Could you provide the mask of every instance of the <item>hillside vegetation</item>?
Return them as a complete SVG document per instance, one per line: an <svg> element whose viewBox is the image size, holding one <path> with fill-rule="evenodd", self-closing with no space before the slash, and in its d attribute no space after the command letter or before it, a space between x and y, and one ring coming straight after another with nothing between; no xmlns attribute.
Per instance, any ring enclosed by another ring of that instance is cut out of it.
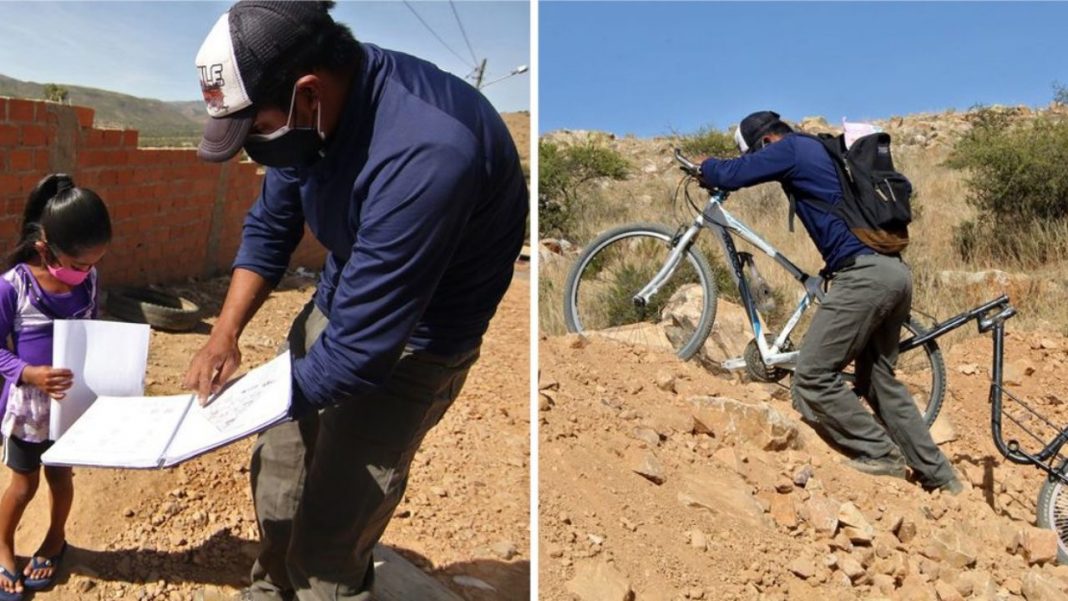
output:
<svg viewBox="0 0 1068 601"><path fill-rule="evenodd" d="M915 190L911 243L905 255L915 274L915 308L940 320L1005 291L1021 311L1015 327L1049 327L1068 332L1068 316L1058 307L1068 280L1066 257L1068 194L1060 158L1068 149L1067 109L1056 103L1040 111L1024 107L995 107L888 118L877 123L893 136L895 165L912 180ZM691 135L642 139L592 131L556 131L543 136L540 143L560 149L596 147L613 154L626 163L626 176L596 178L581 185L570 208L570 221L552 231L542 230L543 245L540 278L541 329L549 334L562 333L562 286L568 270L581 247L606 228L631 222L650 221L674 227L692 221L692 210L675 194L682 175L672 162L672 149L680 145L696 157L702 149L727 151L725 132L706 129ZM823 262L800 224L792 234L787 228L788 203L778 184L770 183L734 193L726 208L808 272L816 273ZM800 291L795 282L762 253L741 242L740 249L754 252L761 275L791 304ZM810 133L837 131L823 118L809 117L794 125ZM705 232L699 246L714 264L722 263L718 247ZM707 197L694 186L695 200L703 205Z"/></svg>

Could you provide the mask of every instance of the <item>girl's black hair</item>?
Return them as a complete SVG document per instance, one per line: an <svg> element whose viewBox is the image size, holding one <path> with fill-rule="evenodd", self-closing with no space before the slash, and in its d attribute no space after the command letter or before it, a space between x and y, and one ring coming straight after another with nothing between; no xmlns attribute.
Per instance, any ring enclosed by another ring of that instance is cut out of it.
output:
<svg viewBox="0 0 1068 601"><path fill-rule="evenodd" d="M39 254L34 246L37 241L45 240L51 249L70 256L77 256L85 250L110 242L112 235L111 223L107 207L99 196L90 189L75 187L73 180L68 174L57 173L46 176L38 183L30 194L25 208L19 243L6 259L4 270L10 269L19 263L30 261Z"/></svg>

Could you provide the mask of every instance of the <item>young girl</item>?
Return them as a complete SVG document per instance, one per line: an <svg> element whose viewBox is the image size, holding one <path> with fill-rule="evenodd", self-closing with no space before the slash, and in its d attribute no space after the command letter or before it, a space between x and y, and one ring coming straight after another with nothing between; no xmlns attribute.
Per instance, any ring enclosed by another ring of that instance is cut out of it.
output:
<svg viewBox="0 0 1068 601"><path fill-rule="evenodd" d="M94 266L104 255L111 238L111 226L107 208L98 195L87 189L75 187L69 175L51 174L40 181L28 198L18 247L9 255L4 273L0 277L0 338L5 342L0 349L0 374L5 378L0 403L3 414L0 430L4 437L3 461L12 471L10 483L0 500L0 601L17 601L25 590L40 590L51 586L66 548L65 525L74 499L71 468L46 466L43 471L51 493L50 526L45 538L20 576L16 576L14 533L24 511L38 488L42 454L50 447L49 432L50 397L60 402L72 384L72 372L51 367L53 319L93 319L97 313L97 278ZM6 349L8 340L13 340L13 350Z"/></svg>

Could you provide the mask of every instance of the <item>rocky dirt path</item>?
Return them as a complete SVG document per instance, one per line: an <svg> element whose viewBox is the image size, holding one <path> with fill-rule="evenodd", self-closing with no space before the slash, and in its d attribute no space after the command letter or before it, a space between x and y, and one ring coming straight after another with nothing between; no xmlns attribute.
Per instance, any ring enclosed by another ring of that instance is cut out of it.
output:
<svg viewBox="0 0 1068 601"><path fill-rule="evenodd" d="M456 404L426 440L416 459L409 490L384 538L386 543L469 601L517 601L529 598L529 273L522 266L486 336L482 355ZM76 470L76 499L68 530L72 549L59 585L53 591L37 595L36 599L228 599L244 584L256 550L257 532L248 484L249 439L172 469L153 471ZM313 280L293 275L270 299L250 326L242 340L245 366L257 365L272 356L294 316L311 295ZM180 393L179 382L190 357L204 341L210 326L204 323L197 332L185 334L152 333L148 387L149 394ZM18 529L16 544L22 558L34 550L47 525L47 495L41 490ZM213 314L225 293L225 278L181 289ZM7 485L7 469L0 472L0 485Z"/></svg>
<svg viewBox="0 0 1068 601"><path fill-rule="evenodd" d="M1068 567L1055 565L1056 540L1052 532L1034 528L1036 497L1044 476L1035 469L1005 463L992 445L987 397L991 341L973 334L945 351L950 390L939 429L942 447L969 485L958 497L927 493L911 482L863 475L850 469L790 408L786 389L711 374L692 363L680 363L671 355L602 339L585 339L572 335L540 340L540 588L546 600L623 601L729 600L733 599L810 601L865 599L949 600L967 599L1039 601L1068 598ZM1066 424L1068 339L1055 333L1011 333L1007 341L1009 391L1028 400L1057 424ZM1007 426L1006 437L1023 437L1020 431Z"/></svg>

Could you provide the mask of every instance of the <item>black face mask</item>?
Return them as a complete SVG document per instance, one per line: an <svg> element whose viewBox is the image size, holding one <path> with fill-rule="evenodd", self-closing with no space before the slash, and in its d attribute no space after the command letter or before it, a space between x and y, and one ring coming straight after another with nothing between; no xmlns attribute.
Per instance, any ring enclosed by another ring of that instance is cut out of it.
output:
<svg viewBox="0 0 1068 601"><path fill-rule="evenodd" d="M310 167L323 156L324 141L316 128L299 128L291 129L284 126L285 131L275 138L264 141L246 141L244 148L252 160L264 166L277 168L292 167Z"/></svg>
<svg viewBox="0 0 1068 601"><path fill-rule="evenodd" d="M325 141L321 129L321 104L316 110L317 127L305 127L297 128L291 127L295 105L296 87L294 87L293 98L287 124L268 134L254 134L247 137L244 148L252 160L264 166L277 168L292 167L310 167L323 157Z"/></svg>

